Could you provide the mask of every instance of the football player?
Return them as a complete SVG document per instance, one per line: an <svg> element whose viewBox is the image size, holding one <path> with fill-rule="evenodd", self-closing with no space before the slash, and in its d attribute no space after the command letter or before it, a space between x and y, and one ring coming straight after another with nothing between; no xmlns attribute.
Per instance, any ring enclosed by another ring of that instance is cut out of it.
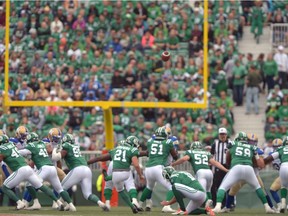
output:
<svg viewBox="0 0 288 216"><path fill-rule="evenodd" d="M143 202L146 201L146 211L150 211L152 207L152 202L147 202L151 197L153 189L156 183L157 182L164 186L168 191L166 198L167 201L172 199L173 195L172 188L171 184L164 179L162 175L163 168L167 163L168 158L170 153L175 161L178 158L176 150L174 148L172 139L168 139L169 135L169 131L167 131L165 126L156 129L154 139L152 138L147 141L147 146L149 158L146 164L145 172L146 182L146 187L143 192L139 204L142 209ZM176 212L168 205L163 207L162 212Z"/></svg>
<svg viewBox="0 0 288 216"><path fill-rule="evenodd" d="M236 183L240 181L244 181L248 183L256 191L257 195L262 202L265 208L266 213L275 213L275 211L268 205L267 200L263 191L257 179L253 169L253 162L254 160L259 168L264 168L265 166L263 158L259 157L257 150L257 147L248 143L248 139L247 134L243 132L239 132L236 136L234 142L232 142L230 146L228 146L229 149L227 153L227 163L229 164L231 160L231 168L222 182L217 192L217 204L213 210L216 214L221 212L222 199L223 201L226 191L229 189Z"/></svg>
<svg viewBox="0 0 288 216"><path fill-rule="evenodd" d="M278 194L278 192L281 188L281 181L279 175L273 182L270 187L270 192L274 200L277 204L277 210L281 211L281 202L280 198ZM278 139L274 139L273 142L272 141L274 151L270 153L270 155L274 152L280 147L282 146L283 142L281 139L277 138ZM279 171L281 164L281 162L279 158L273 160L272 163L274 169Z"/></svg>
<svg viewBox="0 0 288 216"><path fill-rule="evenodd" d="M211 189L213 181L213 175L212 171L209 166L209 163L217 167L225 172L229 171L220 163L213 159L211 153L205 150L204 151L202 144L198 141L194 141L190 146L190 150L186 151L184 157L183 157L172 164L173 167L180 164L184 163L185 161L189 161L191 164L196 177L196 178L205 190L207 194L207 201L206 206L208 206L212 205L212 198Z"/></svg>
<svg viewBox="0 0 288 216"><path fill-rule="evenodd" d="M281 203L280 212L283 213L285 212L286 205L286 201L288 184L288 136L285 136L283 140L282 141L282 145L284 146L279 147L276 151L266 158L264 159L265 163L266 164L271 162L275 159L280 159L281 165L280 167L279 174L281 185Z"/></svg>
<svg viewBox="0 0 288 216"><path fill-rule="evenodd" d="M10 168L13 172L3 183L2 191L11 199L17 203L16 209L23 209L25 206L24 202L21 201L11 189L17 186L23 181L28 181L33 187L42 191L51 198L59 205L61 210L63 209L63 205L61 201L56 198L52 191L46 186L44 186L39 178L30 166L27 165L24 158L19 153L16 147L13 143L9 141L8 135L0 135L0 161L4 161Z"/></svg>
<svg viewBox="0 0 288 216"><path fill-rule="evenodd" d="M222 212L230 212L232 203L234 203L234 198L238 192L246 183L245 181L241 181L232 186L232 187L229 191L226 201L226 205L222 210ZM256 166L254 166L254 171L258 181L263 191L266 196L267 201L270 207L273 208L273 204L271 200L271 199L267 193L264 185L259 173L259 168ZM248 142L251 146L252 145L256 146L257 148L257 152L260 157L264 154L263 150L258 147L257 146L258 144L258 137L257 135L252 133L249 133L247 134Z"/></svg>
<svg viewBox="0 0 288 216"><path fill-rule="evenodd" d="M129 194L132 200L132 204L134 204L137 208L138 211L143 211L143 209L140 209L139 204L137 200L137 196L138 194L135 185L133 177L132 171L130 171L130 175L128 179L124 181L125 187ZM106 180L104 191L104 194L106 202L105 203L108 209L112 208L111 207L110 202L111 199L113 186L112 177L111 178L111 180L106 177L107 182ZM110 154L109 153L109 158L106 159L109 160L111 160L108 167L107 173L103 172L104 176L108 175L108 176L112 176L113 164L113 162ZM91 159L86 163L91 164L100 161L100 160L98 160L102 158L94 158L92 159ZM126 145L126 141L124 140L120 140L118 146L122 146ZM107 161L105 160L101 160L102 161Z"/></svg>
<svg viewBox="0 0 288 216"><path fill-rule="evenodd" d="M83 195L86 200L89 200L99 205L102 209L106 211L107 209L106 205L102 202L99 199L96 195L92 193L92 173L88 166L86 161L81 154L79 147L75 142L73 135L67 134L63 136L60 145L53 149L52 154L52 161L58 161L64 159L70 171L66 176L61 183L64 190L68 190L70 188L74 185L80 184Z"/></svg>
<svg viewBox="0 0 288 216"><path fill-rule="evenodd" d="M27 144L25 149L19 150L20 155L27 157L32 160L37 168L37 173L44 181L48 181L56 191L63 199L67 203L66 210L77 211L71 200L67 191L64 191L57 175L57 171L49 157L47 152L45 143L39 139L39 136L33 132L27 135ZM33 199L35 204L28 209L35 210L40 209L41 206L36 196L36 192L34 188L30 185L28 185L27 188Z"/></svg>
<svg viewBox="0 0 288 216"><path fill-rule="evenodd" d="M15 146L16 146L18 150L23 149L25 148L27 135L29 134L29 133L28 129L24 126L19 126L16 130L16 134L15 132L16 137L12 138L11 136L9 140L9 141L13 142Z"/></svg>
<svg viewBox="0 0 288 216"><path fill-rule="evenodd" d="M198 214L208 214L211 216L215 215L209 206L205 210L199 208L206 200L206 193L204 189L201 185L190 173L186 172L177 172L173 167L169 166L164 168L162 174L163 178L167 179L171 184L174 197L168 201L162 201L161 204L165 206L170 205L178 201L180 208L177 212L173 213L179 215ZM183 198L188 198L190 201L186 207L184 206Z"/></svg>

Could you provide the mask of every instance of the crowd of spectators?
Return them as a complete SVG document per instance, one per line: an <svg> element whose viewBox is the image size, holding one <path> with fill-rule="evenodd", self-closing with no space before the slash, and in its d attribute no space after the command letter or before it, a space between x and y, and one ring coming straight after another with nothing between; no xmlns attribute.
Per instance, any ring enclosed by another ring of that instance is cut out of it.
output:
<svg viewBox="0 0 288 216"><path fill-rule="evenodd" d="M199 1L85 1L75 0L53 1L17 1L10 1L9 92L9 100L64 101L126 101L203 102L203 2ZM234 133L233 105L241 106L243 102L243 94L246 78L253 70L259 75L258 61L264 61L263 56L255 62L250 54L246 56L239 52L237 41L241 39L244 25L249 24L249 15L254 3L234 0L209 1L209 30L208 34L209 40L209 107L203 110L191 109L136 109L118 108L113 109L113 120L115 143L127 135L134 134L140 138L142 146L145 147L145 142L153 133L156 127L170 124L174 134L180 139L179 149L185 149L192 140L200 140L209 146L213 139L217 137L217 127L226 127L230 135ZM4 128L12 137L18 125L24 125L31 131L35 131L45 137L51 127L59 127L64 133L68 131L76 135L76 140L83 150L101 150L105 145L105 137L102 111L100 107L87 108L75 107L66 108L62 107L11 107L6 111L0 108L0 128ZM4 90L4 64L5 2L1 2L0 10L0 89ZM162 50L169 50L172 55L171 61L165 62L160 59ZM266 3L259 6L265 8ZM261 73L261 78L266 77ZM247 114L251 111L247 108Z"/></svg>

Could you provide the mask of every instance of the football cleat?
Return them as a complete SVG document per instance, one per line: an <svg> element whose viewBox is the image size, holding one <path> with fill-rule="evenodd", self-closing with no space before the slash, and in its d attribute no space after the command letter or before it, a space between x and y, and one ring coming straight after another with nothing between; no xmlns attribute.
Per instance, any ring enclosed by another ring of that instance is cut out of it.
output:
<svg viewBox="0 0 288 216"><path fill-rule="evenodd" d="M135 207L136 205L136 207L139 213L140 212L144 211L144 210L139 204L136 198L132 198L132 203Z"/></svg>
<svg viewBox="0 0 288 216"><path fill-rule="evenodd" d="M27 208L27 210L40 210L41 208L41 206L38 199L34 199L34 201L33 205Z"/></svg>
<svg viewBox="0 0 288 216"><path fill-rule="evenodd" d="M25 204L25 203L20 200L18 200L17 203L16 210L24 209L26 205Z"/></svg>
<svg viewBox="0 0 288 216"><path fill-rule="evenodd" d="M181 211L183 210L179 209L175 212L171 214L174 215L184 215L188 212L185 211Z"/></svg>
<svg viewBox="0 0 288 216"><path fill-rule="evenodd" d="M53 201L52 208L53 209L58 209L59 206L58 205L56 201Z"/></svg>
<svg viewBox="0 0 288 216"><path fill-rule="evenodd" d="M205 204L205 208L208 207L212 207L213 205L213 201L210 199L208 199Z"/></svg>
<svg viewBox="0 0 288 216"><path fill-rule="evenodd" d="M231 211L231 209L226 207L225 206L222 210L221 208L221 213L230 213Z"/></svg>
<svg viewBox="0 0 288 216"><path fill-rule="evenodd" d="M215 207L215 208L211 210L215 213L221 213L221 208L217 207Z"/></svg>
<svg viewBox="0 0 288 216"><path fill-rule="evenodd" d="M103 203L103 202L99 200L97 203L99 207L100 207L104 210L102 211L109 211L108 207L104 204L106 203Z"/></svg>
<svg viewBox="0 0 288 216"><path fill-rule="evenodd" d="M75 212L76 210L76 208L72 202L68 204L69 207L69 211L71 211Z"/></svg>
<svg viewBox="0 0 288 216"><path fill-rule="evenodd" d="M205 208L207 214L211 216L215 216L215 214L213 210L208 206Z"/></svg>
<svg viewBox="0 0 288 216"><path fill-rule="evenodd" d="M132 208L131 207L133 214L137 214L138 212L137 208L134 204Z"/></svg>
<svg viewBox="0 0 288 216"><path fill-rule="evenodd" d="M168 206L164 206L162 209L162 212L167 213L174 213L175 211L176 210L172 209L170 205L166 205Z"/></svg>

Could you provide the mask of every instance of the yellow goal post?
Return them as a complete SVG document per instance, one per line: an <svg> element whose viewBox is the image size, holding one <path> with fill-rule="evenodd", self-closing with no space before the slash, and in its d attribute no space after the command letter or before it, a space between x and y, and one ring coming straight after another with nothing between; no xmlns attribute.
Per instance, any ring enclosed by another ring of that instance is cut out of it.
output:
<svg viewBox="0 0 288 216"><path fill-rule="evenodd" d="M113 123L112 108L120 107L133 108L172 108L199 109L203 109L207 108L208 101L207 97L208 83L208 0L204 0L203 43L203 88L204 92L203 97L203 103L185 102L144 102L122 101L59 101L55 102L47 101L13 101L9 100L8 95L9 66L9 39L10 31L9 33L10 19L10 0L6 0L6 16L5 39L5 61L4 84L4 88L5 92L4 97L4 107L32 107L51 106L74 107L93 107L97 106L103 108L104 117L105 135L106 148L111 150L114 146L113 129Z"/></svg>

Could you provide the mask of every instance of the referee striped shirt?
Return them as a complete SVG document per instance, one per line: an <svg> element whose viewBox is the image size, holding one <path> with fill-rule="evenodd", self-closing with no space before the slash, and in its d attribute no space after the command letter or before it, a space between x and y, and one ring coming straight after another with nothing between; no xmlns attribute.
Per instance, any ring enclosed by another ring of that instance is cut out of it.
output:
<svg viewBox="0 0 288 216"><path fill-rule="evenodd" d="M212 145L211 148L211 154L213 155L215 160L219 162L223 165L226 165L226 153L228 148L227 147L230 142L232 141L228 140L224 141L226 142L219 141L221 140L216 139ZM215 167L214 166L212 167L213 171L215 171ZM216 172L217 171L220 169L216 168Z"/></svg>

